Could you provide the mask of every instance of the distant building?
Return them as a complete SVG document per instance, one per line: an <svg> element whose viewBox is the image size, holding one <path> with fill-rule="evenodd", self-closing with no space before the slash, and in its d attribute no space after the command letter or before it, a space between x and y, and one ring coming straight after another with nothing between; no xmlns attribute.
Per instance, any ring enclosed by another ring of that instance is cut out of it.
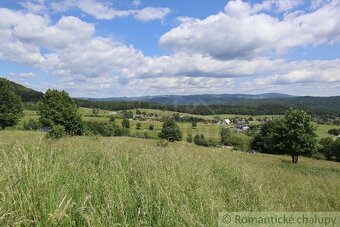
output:
<svg viewBox="0 0 340 227"><path fill-rule="evenodd" d="M229 125L231 122L231 120L229 119L224 119L224 123Z"/></svg>

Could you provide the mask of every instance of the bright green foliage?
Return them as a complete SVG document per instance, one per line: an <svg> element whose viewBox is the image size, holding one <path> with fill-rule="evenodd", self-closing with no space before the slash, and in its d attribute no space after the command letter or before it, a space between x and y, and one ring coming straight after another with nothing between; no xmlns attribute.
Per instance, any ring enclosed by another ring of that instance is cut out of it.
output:
<svg viewBox="0 0 340 227"><path fill-rule="evenodd" d="M221 144L228 146L231 146L235 148L243 151L247 151L249 148L250 141L249 137L245 136L246 135L232 133L232 131L228 128L222 128L221 131Z"/></svg>
<svg viewBox="0 0 340 227"><path fill-rule="evenodd" d="M161 133L159 135L160 138L165 139L171 142L176 141L181 141L182 139L182 133L179 126L176 124L174 120L170 118L166 118L163 124Z"/></svg>
<svg viewBox="0 0 340 227"><path fill-rule="evenodd" d="M274 120L263 125L261 131L259 135L255 136L252 146L255 149L257 149L263 152L274 153L281 153L290 154L292 157L292 162L297 164L299 155L310 155L316 151L317 144L317 140L316 129L311 122L311 118L306 112L299 110L289 109L283 118Z"/></svg>
<svg viewBox="0 0 340 227"><path fill-rule="evenodd" d="M83 124L79 113L76 105L73 99L64 91L52 90L48 90L43 97L42 101L38 105L38 110L40 117L40 122L45 126L51 127L53 125L61 125L65 127L66 133L73 135L81 135L83 132Z"/></svg>
<svg viewBox="0 0 340 227"><path fill-rule="evenodd" d="M58 139L62 138L65 134L65 127L61 125L53 125L51 129L49 130L48 134L48 138L57 139Z"/></svg>
<svg viewBox="0 0 340 227"><path fill-rule="evenodd" d="M31 131L33 130L35 131L41 128L42 126L42 125L38 120L34 119L31 118L32 119L29 119L27 123L25 120L23 128L25 129L23 130L27 130Z"/></svg>
<svg viewBox="0 0 340 227"><path fill-rule="evenodd" d="M122 127L126 128L130 128L130 123L128 119L126 118L124 118L122 122Z"/></svg>
<svg viewBox="0 0 340 227"><path fill-rule="evenodd" d="M13 126L17 124L22 115L23 107L22 109L22 104L19 96L15 94L14 89L10 82L6 79L0 78L0 126L2 129Z"/></svg>

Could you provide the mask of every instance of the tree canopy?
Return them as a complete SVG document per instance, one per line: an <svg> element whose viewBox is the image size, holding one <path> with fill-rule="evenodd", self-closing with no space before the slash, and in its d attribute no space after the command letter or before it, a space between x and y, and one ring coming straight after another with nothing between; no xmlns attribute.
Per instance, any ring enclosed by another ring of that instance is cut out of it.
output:
<svg viewBox="0 0 340 227"><path fill-rule="evenodd" d="M15 94L14 89L10 82L6 79L2 78L0 78L0 126L2 129L16 125L20 119L21 118L23 109L21 100L19 96Z"/></svg>
<svg viewBox="0 0 340 227"><path fill-rule="evenodd" d="M83 125L80 114L78 113L78 109L73 99L69 96L67 92L63 91L53 90L48 90L44 95L41 101L38 105L38 110L40 117L40 122L45 126L51 127L54 125L60 125L65 127L66 133L73 135L81 135L83 132Z"/></svg>
<svg viewBox="0 0 340 227"><path fill-rule="evenodd" d="M315 126L311 123L311 118L305 111L299 110L289 109L283 118L276 119L266 123L262 126L260 131L255 137L252 143L252 148L256 149L262 152L268 153L289 154L292 156L292 163L298 163L298 155L310 155L316 150L317 146L317 136L315 130L316 130Z"/></svg>
<svg viewBox="0 0 340 227"><path fill-rule="evenodd" d="M175 141L181 141L182 139L182 133L179 126L176 124L174 120L170 118L166 118L163 124L161 133L159 135L160 138L165 139L172 142Z"/></svg>

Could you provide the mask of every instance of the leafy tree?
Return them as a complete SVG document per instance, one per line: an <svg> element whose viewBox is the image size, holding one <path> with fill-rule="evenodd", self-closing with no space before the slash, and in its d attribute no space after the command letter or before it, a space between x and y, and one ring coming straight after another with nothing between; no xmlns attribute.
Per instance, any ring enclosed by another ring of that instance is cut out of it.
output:
<svg viewBox="0 0 340 227"><path fill-rule="evenodd" d="M6 79L0 78L0 127L3 129L16 125L22 116L23 106L22 108L22 103L19 96L15 94L14 89L10 82Z"/></svg>
<svg viewBox="0 0 340 227"><path fill-rule="evenodd" d="M322 154L323 154L326 159L331 160L335 157L334 146L334 142L332 138L328 137L326 138L322 138L319 143L320 146L319 147L318 152Z"/></svg>
<svg viewBox="0 0 340 227"><path fill-rule="evenodd" d="M149 130L154 130L154 125L151 124L149 127Z"/></svg>
<svg viewBox="0 0 340 227"><path fill-rule="evenodd" d="M170 118L166 118L163 124L161 133L159 135L160 138L165 139L171 142L176 141L181 141L182 139L182 133L179 126L176 124L174 120Z"/></svg>
<svg viewBox="0 0 340 227"><path fill-rule="evenodd" d="M38 110L40 117L40 121L43 126L51 127L54 125L60 125L64 127L66 132L71 135L81 135L83 132L83 123L80 114L78 113L78 109L74 101L65 91L51 90L49 89L44 95L42 99L38 104Z"/></svg>
<svg viewBox="0 0 340 227"><path fill-rule="evenodd" d="M192 127L195 128L197 127L197 123L195 122L196 121L192 122Z"/></svg>
<svg viewBox="0 0 340 227"><path fill-rule="evenodd" d="M285 115L283 119L284 123L283 133L280 145L281 145L283 150L288 154L292 156L292 163L298 163L298 156L303 154L307 155L312 153L316 150L317 146L317 141L316 128L311 124L312 119L306 112L299 110L290 109Z"/></svg>
<svg viewBox="0 0 340 227"><path fill-rule="evenodd" d="M142 123L138 122L136 124L136 129L139 130L141 129L141 124Z"/></svg>
<svg viewBox="0 0 340 227"><path fill-rule="evenodd" d="M315 128L311 122L311 118L306 112L299 110L289 109L283 118L276 119L263 125L260 132L254 139L252 143L252 147L261 151L271 153L284 153L292 155L292 163L298 163L298 155L309 155L315 152L317 145L317 136L315 132Z"/></svg>
<svg viewBox="0 0 340 227"><path fill-rule="evenodd" d="M136 112L137 115L140 115L141 113L141 111L137 109Z"/></svg>
<svg viewBox="0 0 340 227"><path fill-rule="evenodd" d="M125 118L124 118L122 122L122 127L126 128L130 128L130 124L129 119Z"/></svg>

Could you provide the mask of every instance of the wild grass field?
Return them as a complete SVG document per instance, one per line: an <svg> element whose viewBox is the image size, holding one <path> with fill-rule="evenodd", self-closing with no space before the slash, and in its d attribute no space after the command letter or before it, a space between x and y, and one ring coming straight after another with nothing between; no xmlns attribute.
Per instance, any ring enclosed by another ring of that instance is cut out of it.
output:
<svg viewBox="0 0 340 227"><path fill-rule="evenodd" d="M0 131L0 226L78 226L82 225L95 226L113 226L117 225L142 226L217 226L218 212L225 211L340 211L340 164L335 162L321 161L301 157L299 165L290 164L290 157L284 156L245 153L222 148L216 149L201 147L184 142L171 143L166 147L159 147L154 140L146 140L128 137L67 137L60 140L50 140L45 138L43 134L38 132Z"/></svg>

